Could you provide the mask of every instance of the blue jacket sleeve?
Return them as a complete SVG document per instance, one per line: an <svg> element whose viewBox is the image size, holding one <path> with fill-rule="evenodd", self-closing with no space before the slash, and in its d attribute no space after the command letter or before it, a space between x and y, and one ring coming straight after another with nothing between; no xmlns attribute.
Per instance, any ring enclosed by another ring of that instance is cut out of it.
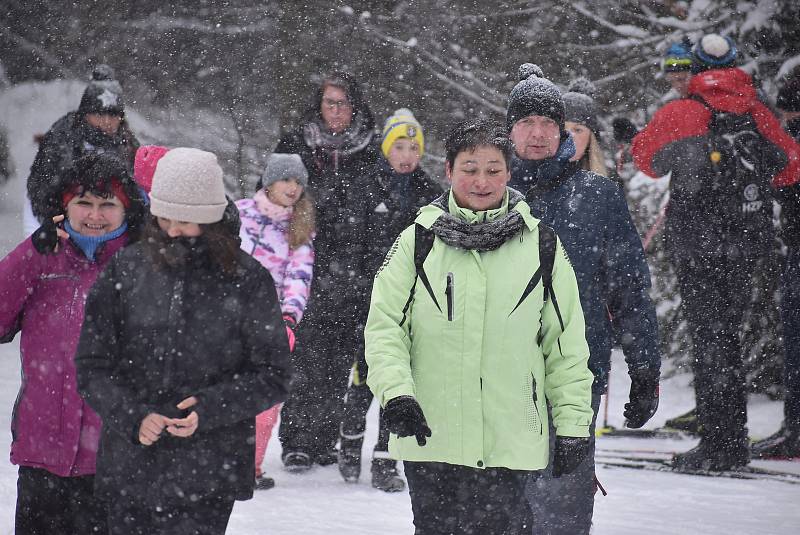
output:
<svg viewBox="0 0 800 535"><path fill-rule="evenodd" d="M613 327L622 346L629 372L646 368L653 370L660 370L660 357L658 345L658 329L655 308L649 295L650 285L650 275L641 241L630 216L627 205L621 191L616 187L607 189L608 224L607 229L608 248L605 260L608 277L608 291L607 304Z"/></svg>

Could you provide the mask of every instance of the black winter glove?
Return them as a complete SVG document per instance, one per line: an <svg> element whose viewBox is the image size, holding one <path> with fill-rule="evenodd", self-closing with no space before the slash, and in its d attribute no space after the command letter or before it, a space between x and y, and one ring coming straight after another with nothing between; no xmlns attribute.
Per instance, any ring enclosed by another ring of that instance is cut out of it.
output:
<svg viewBox="0 0 800 535"><path fill-rule="evenodd" d="M419 446L426 446L426 438L431 436L431 430L428 426L421 408L415 398L411 396L401 396L396 398L391 399L386 405L383 412L383 416L387 429L391 432L401 437L415 436Z"/></svg>
<svg viewBox="0 0 800 535"><path fill-rule="evenodd" d="M622 117L615 117L612 121L613 132L615 141L619 143L631 143L632 139L638 134L638 129L629 119Z"/></svg>
<svg viewBox="0 0 800 535"><path fill-rule="evenodd" d="M36 251L43 255L54 254L59 243L59 237L57 231L57 224L50 218L46 218L42 224L31 236L32 243Z"/></svg>
<svg viewBox="0 0 800 535"><path fill-rule="evenodd" d="M575 437L556 436L552 474L554 479L571 473L575 470L588 454L589 448L589 438Z"/></svg>
<svg viewBox="0 0 800 535"><path fill-rule="evenodd" d="M659 397L659 378L660 372L657 370L645 369L641 369L630 372L631 380L631 384L629 396L629 402L625 404L623 415L626 418L625 427L636 429L642 427L655 413L658 407Z"/></svg>

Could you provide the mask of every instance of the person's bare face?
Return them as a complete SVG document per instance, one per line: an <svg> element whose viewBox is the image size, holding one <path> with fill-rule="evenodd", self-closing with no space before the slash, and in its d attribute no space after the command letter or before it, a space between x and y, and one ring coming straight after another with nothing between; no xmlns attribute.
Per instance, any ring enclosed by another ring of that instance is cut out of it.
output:
<svg viewBox="0 0 800 535"><path fill-rule="evenodd" d="M352 119L353 108L344 90L335 86L327 85L324 90L321 105L321 115L326 125L331 132L338 133L342 132L350 126Z"/></svg>
<svg viewBox="0 0 800 535"><path fill-rule="evenodd" d="M122 118L118 115L94 113L86 113L85 118L86 122L93 127L101 131L107 135L112 136L116 134L120 126Z"/></svg>
<svg viewBox="0 0 800 535"><path fill-rule="evenodd" d="M540 160L554 156L558 149L560 142L560 127L553 119L544 116L532 115L519 120L513 125L510 137L518 157L528 160Z"/></svg>
<svg viewBox="0 0 800 535"><path fill-rule="evenodd" d="M688 94L688 90L689 82L692 76L691 72L685 71L680 71L678 72L672 72L666 73L666 77L672 89L682 97L686 97Z"/></svg>

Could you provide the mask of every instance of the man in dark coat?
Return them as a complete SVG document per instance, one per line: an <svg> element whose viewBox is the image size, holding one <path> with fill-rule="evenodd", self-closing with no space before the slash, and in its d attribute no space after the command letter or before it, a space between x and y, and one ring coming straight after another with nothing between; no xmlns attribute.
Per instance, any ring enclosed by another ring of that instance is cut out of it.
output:
<svg viewBox="0 0 800 535"><path fill-rule="evenodd" d="M274 152L300 154L309 173L308 193L314 198L317 211L317 232L314 242L315 251L314 278L304 320L297 333L297 345L292 356L296 371L290 397L282 409L279 436L283 450L282 458L286 468L295 471L307 470L314 463L325 465L335 463L337 459L334 448L338 438L343 399L352 362L361 345L359 298L354 290L359 284L364 244L358 237L357 224L350 218L356 205L361 203L357 184L373 168L379 157L373 117L354 78L346 73L333 73L323 80L308 111L297 128L283 137Z"/></svg>
<svg viewBox="0 0 800 535"><path fill-rule="evenodd" d="M782 211L782 230L781 237L787 249L782 281L781 312L785 349L784 372L784 421L780 429L769 437L754 443L751 447L751 452L754 457L764 458L777 457L800 457L800 183L796 182L778 190ZM780 110L785 128L794 139L800 142L800 71L779 90L776 106Z"/></svg>
<svg viewBox="0 0 800 535"><path fill-rule="evenodd" d="M42 138L27 181L27 192L33 214L40 223L59 214L61 207L52 201L52 192L61 188L60 182L65 172L72 168L74 162L84 154L112 152L132 170L138 142L125 121L122 89L118 81L114 79L114 72L108 65L99 65L93 70L91 80L84 92L77 110L69 113L56 121ZM26 227L39 225L32 222L26 222Z"/></svg>
<svg viewBox="0 0 800 535"><path fill-rule="evenodd" d="M750 291L755 266L774 246L775 233L772 222L773 190L793 185L800 177L800 148L781 127L776 117L760 102L750 76L734 66L737 53L732 39L709 33L694 46L692 66L694 74L689 84L689 98L674 101L661 108L642 132L634 138L632 147L635 163L644 172L655 178L670 174L670 200L665 227L666 246L676 269L682 304L692 340L697 416L701 440L698 446L674 458L676 469L724 470L749 463L746 421L746 396L740 330ZM708 146L718 138L742 140L731 147L741 152L732 157ZM747 120L732 131L717 132L725 118ZM746 156L750 171L737 167Z"/></svg>
<svg viewBox="0 0 800 535"><path fill-rule="evenodd" d="M353 196L353 205L359 206L350 219L357 222L363 231L364 252L361 258L361 280L359 285L360 303L357 308L360 315L359 332L363 330L369 308L373 278L390 248L402 231L413 221L418 209L432 201L441 194L441 189L419 165L424 149L423 129L410 110L401 107L388 119L383 130L381 148L383 156L371 172L348 194ZM354 374L345 398L344 412L340 430L339 468L344 480L353 482L359 479L366 417L373 395L366 383L368 370L361 339L361 346L355 356ZM389 434L380 411L378 440L374 449L371 470L373 487L390 492L403 490L404 483L397 473L395 460L389 458L388 449Z"/></svg>
<svg viewBox="0 0 800 535"><path fill-rule="evenodd" d="M528 485L528 493L534 509L534 533L553 534L589 534L593 509L594 485L594 428L601 395L606 392L613 336L621 340L632 383L624 414L628 427L641 428L657 410L660 366L656 313L649 297L650 277L640 239L632 222L621 189L608 178L581 169L577 162L569 162L575 151L573 140L564 128L565 104L559 89L544 77L537 65L525 64L519 70L520 81L510 93L506 122L516 151L512 161L510 186L523 191L534 215L556 231L574 267L586 324L586 336L590 350L589 367L594 375L592 403L595 414L590 433L590 452L574 473L554 479L549 468Z"/></svg>

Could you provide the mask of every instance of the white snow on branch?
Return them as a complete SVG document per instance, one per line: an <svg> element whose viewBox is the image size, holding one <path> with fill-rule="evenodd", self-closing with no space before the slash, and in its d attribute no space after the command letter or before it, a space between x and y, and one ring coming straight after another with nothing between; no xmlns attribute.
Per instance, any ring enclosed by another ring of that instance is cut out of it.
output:
<svg viewBox="0 0 800 535"><path fill-rule="evenodd" d="M747 15L744 21L740 26L739 35L743 35L749 31L754 30L759 30L768 25L769 21L778 12L778 4L776 0L759 0L757 4Z"/></svg>
<svg viewBox="0 0 800 535"><path fill-rule="evenodd" d="M272 31L275 27L275 22L271 19L265 18L255 23L242 25L232 25L217 23L213 23L187 18L179 18L175 19L156 15L152 15L144 19L127 22L125 27L131 27L151 31L164 32L174 30L186 30L212 34L233 35L244 33L252 33Z"/></svg>
<svg viewBox="0 0 800 535"><path fill-rule="evenodd" d="M614 24L589 10L581 3L568 3L568 5L581 14L593 20L602 26L624 37L643 39L650 37L650 33L643 29L635 26L626 24L620 25Z"/></svg>
<svg viewBox="0 0 800 535"><path fill-rule="evenodd" d="M777 79L781 78L787 75L796 67L800 66L800 55L797 55L790 58L783 62L777 73L775 77Z"/></svg>

